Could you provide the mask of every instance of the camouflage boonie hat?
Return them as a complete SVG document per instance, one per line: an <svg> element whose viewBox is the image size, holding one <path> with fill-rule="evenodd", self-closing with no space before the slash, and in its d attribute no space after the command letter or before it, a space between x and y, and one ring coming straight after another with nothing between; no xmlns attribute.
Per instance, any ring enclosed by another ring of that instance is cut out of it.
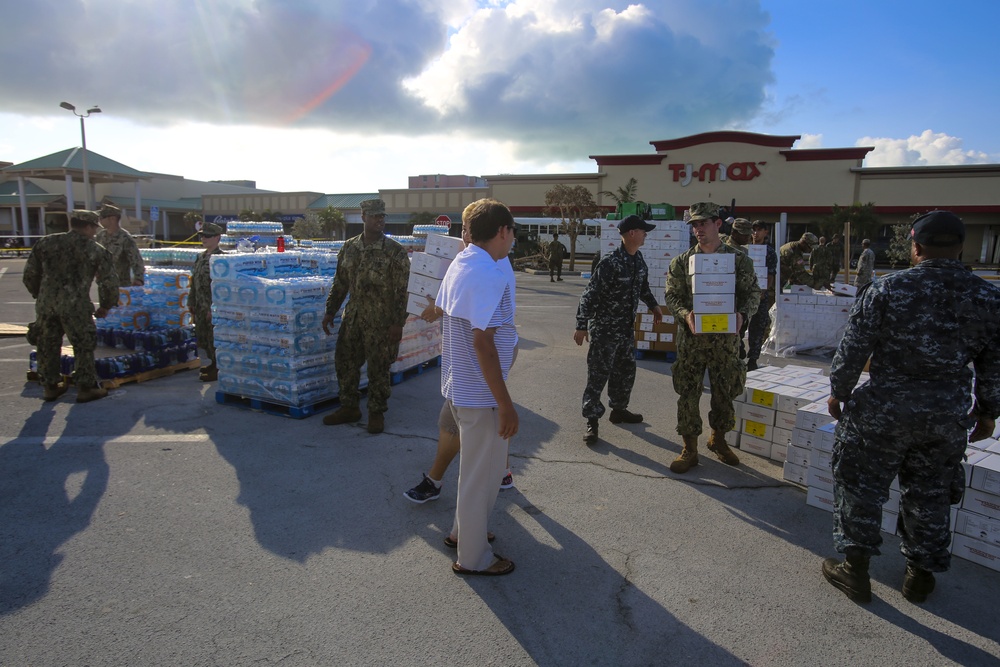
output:
<svg viewBox="0 0 1000 667"><path fill-rule="evenodd" d="M808 244L811 248L815 248L819 245L819 241L815 234L809 232L805 232L801 237L800 242L804 242Z"/></svg>
<svg viewBox="0 0 1000 667"><path fill-rule="evenodd" d="M705 219L713 219L718 217L719 206L711 202L701 202L692 204L689 210L690 215L689 222L693 222Z"/></svg>
<svg viewBox="0 0 1000 667"><path fill-rule="evenodd" d="M736 218L732 225L732 231L744 235L748 235L752 234L753 228L750 221L744 218Z"/></svg>
<svg viewBox="0 0 1000 667"><path fill-rule="evenodd" d="M104 204L100 210L99 214L99 218L102 219L109 217L116 216L120 218L122 215L121 209L111 204Z"/></svg>
<svg viewBox="0 0 1000 667"><path fill-rule="evenodd" d="M215 223L210 222L203 225L200 233L204 237L209 237L220 236L224 231L222 227Z"/></svg>
<svg viewBox="0 0 1000 667"><path fill-rule="evenodd" d="M379 199L363 200L360 205L362 210L362 215L385 215L385 204L383 200Z"/></svg>
<svg viewBox="0 0 1000 667"><path fill-rule="evenodd" d="M88 210L74 210L70 212L70 223L78 226L89 225L99 226L99 217L96 212Z"/></svg>

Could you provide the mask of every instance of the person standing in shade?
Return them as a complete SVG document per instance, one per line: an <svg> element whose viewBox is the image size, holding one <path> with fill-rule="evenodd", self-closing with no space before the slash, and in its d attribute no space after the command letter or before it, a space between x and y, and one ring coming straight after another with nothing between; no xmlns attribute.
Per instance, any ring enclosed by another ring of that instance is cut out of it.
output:
<svg viewBox="0 0 1000 667"><path fill-rule="evenodd" d="M888 499L890 483L898 474L901 497L896 531L901 537L900 549L907 562L901 593L913 603L924 602L935 586L934 574L950 569L950 505L959 500L965 477L960 464L968 443L990 437L1000 412L1000 291L965 268L959 259L965 236L964 222L950 211L933 211L914 220L911 230L911 268L875 280L860 291L850 313L848 325L831 366L829 412L837 421L832 462L834 482L834 544L847 559L827 558L821 566L826 580L857 602L871 601L869 558L880 553L882 506ZM856 383L870 358L870 380L859 387Z"/></svg>
<svg viewBox="0 0 1000 667"><path fill-rule="evenodd" d="M390 367L396 358L406 319L407 286L410 266L407 252L401 244L385 235L385 203L378 198L361 202L362 216L364 227L362 234L347 240L338 255L337 268L327 301L322 325L327 336L332 334L330 327L344 300L350 295L344 313L335 350L335 367L339 385L340 408L324 417L324 425L335 425L360 421L360 369L367 361L369 419L367 429L373 435L384 431L384 417L391 392Z"/></svg>
<svg viewBox="0 0 1000 667"><path fill-rule="evenodd" d="M854 284L859 290L872 282L874 275L875 255L874 251L870 248L871 243L869 239L863 239L862 244L863 249L857 264L857 271Z"/></svg>
<svg viewBox="0 0 1000 667"><path fill-rule="evenodd" d="M810 253L819 246L818 238L810 232L805 232L798 241L792 241L782 245L779 251L779 257L782 283L788 285L802 285L814 288L821 288L829 285L829 275L816 276L805 268L806 263L805 254Z"/></svg>
<svg viewBox="0 0 1000 667"><path fill-rule="evenodd" d="M639 250L645 241L647 233L656 227L631 214L619 223L618 228L622 241L620 247L602 258L581 297L576 318L575 343L581 347L584 341L590 342L587 358L588 378L582 401L582 415L588 421L584 440L588 445L598 441L599 419L606 412L600 396L607 385L611 413L608 419L613 423L641 423L644 417L628 410L636 369L634 347L636 310L640 299L652 311L655 323L662 322L662 312L649 287L647 266Z"/></svg>
<svg viewBox="0 0 1000 667"><path fill-rule="evenodd" d="M564 258L567 253L566 247L560 242L558 233L554 233L552 241L547 244L547 261L550 272L550 282L562 281L561 272Z"/></svg>
<svg viewBox="0 0 1000 667"><path fill-rule="evenodd" d="M698 440L703 428L700 407L705 371L708 370L711 387L711 408L708 419L712 432L707 447L726 465L737 466L740 459L729 447L725 440L726 433L734 428L736 423L733 401L745 388L746 369L739 357L738 334L712 333L695 334L695 319L689 257L704 253L727 253L735 255L735 300L737 329L756 312L761 297L752 260L747 254L722 242L719 235L722 223L718 204L704 202L691 205L689 222L698 243L672 260L668 271L666 290L666 304L678 323L677 342L677 359L672 368L673 386L677 395L678 434L682 436L684 444L681 454L671 463L670 468L674 473L684 473L698 463Z"/></svg>
<svg viewBox="0 0 1000 667"><path fill-rule="evenodd" d="M210 363L200 371L199 379L204 382L212 382L218 380L218 371L211 311L213 298L211 287L210 258L215 255L224 253L218 248L223 231L222 227L214 223L205 223L200 233L201 241L205 251L198 256L192 269L190 288L188 295L188 305L194 321L197 340L200 347L204 349Z"/></svg>
<svg viewBox="0 0 1000 667"><path fill-rule="evenodd" d="M144 282L144 264L139 250L131 234L120 226L122 212L118 207L106 203L101 209L99 215L102 227L96 236L96 242L105 247L111 254L119 282L119 286L142 286Z"/></svg>
<svg viewBox="0 0 1000 667"><path fill-rule="evenodd" d="M836 275L835 266L835 260L832 251L826 242L825 236L818 239L818 245L813 249L809 259L810 267L815 283L821 283L828 288L830 283Z"/></svg>
<svg viewBox="0 0 1000 667"><path fill-rule="evenodd" d="M77 403L86 403L107 396L108 390L99 386L94 357L97 342L95 316L102 319L118 302L118 281L110 253L94 240L100 228L97 214L92 211L75 210L70 213L70 228L68 232L45 236L34 245L25 265L22 282L35 300L36 321L29 326L29 342L36 344L38 370L44 389L44 401L54 401L69 389L61 381L60 365L63 336L68 337L74 356L74 382L77 388ZM96 276L100 304L96 310L90 298L90 290Z"/></svg>
<svg viewBox="0 0 1000 667"><path fill-rule="evenodd" d="M844 248L842 243L840 234L834 234L828 247L833 258L833 262L831 267L832 271L830 280L831 284L835 282L843 266L843 260Z"/></svg>
<svg viewBox="0 0 1000 667"><path fill-rule="evenodd" d="M775 300L776 280L778 257L773 245L769 243L769 226L760 220L752 222L753 244L758 245L764 245L766 249L767 286L761 295L761 302L750 321L748 333L747 371L758 369L758 360L769 331L771 321L769 311Z"/></svg>
<svg viewBox="0 0 1000 667"><path fill-rule="evenodd" d="M457 547L457 558L451 567L455 573L465 575L506 575L514 570L514 562L493 553L486 526L499 490L497 482L505 469L509 438L517 434L519 419L506 384L507 374L512 363L517 340L511 289L508 278L497 264L509 254L515 238L515 223L508 208L497 200L484 199L478 201L468 216L472 243L452 261L440 287L436 302L443 311L441 385L443 397L451 403L454 418L458 425L461 444L457 503L454 526L445 543Z"/></svg>

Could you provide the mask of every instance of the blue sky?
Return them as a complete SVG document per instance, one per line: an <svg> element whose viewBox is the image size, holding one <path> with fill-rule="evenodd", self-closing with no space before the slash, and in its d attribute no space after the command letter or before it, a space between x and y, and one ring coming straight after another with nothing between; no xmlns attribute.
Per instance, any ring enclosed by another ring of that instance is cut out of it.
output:
<svg viewBox="0 0 1000 667"><path fill-rule="evenodd" d="M140 170L181 175L198 180L249 179L266 189L362 192L405 187L408 175L594 172L590 154L650 153L649 142L715 130L733 129L803 137L795 147L876 146L866 165L1000 163L1000 136L995 118L1000 107L1000 70L991 32L1000 22L1000 2L961 1L945 6L918 1L698 0L634 3L605 0L178 0L162 3L68 0L64 3L18 3L4 10L7 25L0 55L8 65L0 82L0 160L19 162L80 144L79 122L58 105L64 99L82 108L98 103L104 112L86 121L88 148Z"/></svg>

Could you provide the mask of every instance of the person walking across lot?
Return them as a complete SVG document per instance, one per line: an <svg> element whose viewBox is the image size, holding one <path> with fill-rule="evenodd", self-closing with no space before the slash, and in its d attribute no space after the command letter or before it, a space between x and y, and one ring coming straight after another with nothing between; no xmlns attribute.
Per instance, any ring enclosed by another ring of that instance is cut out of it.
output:
<svg viewBox="0 0 1000 667"><path fill-rule="evenodd" d="M547 244L547 261L550 273L550 282L562 281L561 272L564 258L567 253L566 247L560 242L558 233L554 233L552 241Z"/></svg>
<svg viewBox="0 0 1000 667"><path fill-rule="evenodd" d="M860 293L850 313L848 325L831 366L829 412L837 421L832 462L834 482L834 544L846 560L826 559L821 566L824 578L855 601L870 602L869 558L880 553L882 506L888 499L891 481L898 475L901 494L897 527L906 566L901 592L908 601L922 603L935 587L935 574L950 569L950 506L966 481L960 464L968 442L989 438L1000 415L1000 291L965 268L959 259L966 230L962 220L949 211L933 211L914 220L911 230L911 268L874 280ZM870 358L870 378L859 387L856 383Z"/></svg>

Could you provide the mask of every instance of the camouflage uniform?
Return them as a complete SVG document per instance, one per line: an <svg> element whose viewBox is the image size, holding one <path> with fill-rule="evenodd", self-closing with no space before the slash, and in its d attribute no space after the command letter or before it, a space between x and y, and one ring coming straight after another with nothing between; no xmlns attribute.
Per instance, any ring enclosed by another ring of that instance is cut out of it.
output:
<svg viewBox="0 0 1000 667"><path fill-rule="evenodd" d="M612 409L624 410L628 407L636 373L634 346L635 332L635 313L640 299L651 309L658 305L648 285L648 269L640 250L630 256L623 245L602 257L581 297L576 318L576 330L588 330L590 341L587 359L588 379L582 401L582 414L586 419L599 418L606 412L600 397L606 384L608 389L609 404Z"/></svg>
<svg viewBox="0 0 1000 667"><path fill-rule="evenodd" d="M699 436L703 426L699 404L703 388L703 378L707 367L711 386L711 406L709 422L711 429L723 432L733 430L735 423L733 400L745 387L746 369L739 359L739 337L735 334L693 334L685 322L693 307L691 278L688 272L689 256L703 252L696 245L670 261L666 289L666 304L677 322L677 359L672 368L673 387L678 395L678 421L677 432L682 436ZM760 299L760 292L752 260L743 252L722 242L716 252L736 254L736 309L746 321L756 312Z"/></svg>
<svg viewBox="0 0 1000 667"><path fill-rule="evenodd" d="M210 264L211 254L224 254L222 250L216 248L214 252L207 250L198 256L192 269L190 287L188 295L188 306L195 324L196 335L199 346L203 348L210 362L210 366L216 366L216 352L214 342L214 332L211 317L212 299Z"/></svg>
<svg viewBox="0 0 1000 667"><path fill-rule="evenodd" d="M124 229L120 228L113 235L106 229L101 229L97 234L95 240L109 251L112 257L120 286L131 286L134 279L144 280L144 264L139 250L131 234Z"/></svg>
<svg viewBox="0 0 1000 667"><path fill-rule="evenodd" d="M805 267L805 259L804 254L800 247L800 241L793 241L780 246L779 254L781 269L781 279L783 284L802 285L813 287L821 287L826 284L826 276L814 276Z"/></svg>
<svg viewBox="0 0 1000 667"><path fill-rule="evenodd" d="M830 282L830 277L835 275L835 261L830 247L825 245L820 245L812 250L810 257L810 268L814 281L814 287L820 287L825 286L827 282Z"/></svg>
<svg viewBox="0 0 1000 667"><path fill-rule="evenodd" d="M550 280L554 275L561 279L561 271L564 257L568 253L566 248L560 241L554 240L547 244L547 261L550 272Z"/></svg>
<svg viewBox="0 0 1000 667"><path fill-rule="evenodd" d="M756 364L769 331L771 322L769 311L774 302L776 287L772 287L761 292L761 300L758 308L751 319L748 329L748 344L749 350L747 356L748 364L752 362ZM778 259L777 254L772 245L767 244L766 263L768 277L776 280L776 275Z"/></svg>
<svg viewBox="0 0 1000 667"><path fill-rule="evenodd" d="M61 348L64 332L74 349L74 381L78 388L98 387L94 356L96 345L96 328L93 303L90 298L90 288L96 276L100 306L107 309L114 307L118 300L118 282L110 253L95 241L75 231L45 236L35 244L24 268L23 283L36 301L37 353L38 371L44 385L55 385L61 381L60 366Z"/></svg>
<svg viewBox="0 0 1000 667"><path fill-rule="evenodd" d="M831 269L831 283L835 282L837 277L841 270L843 265L843 261L844 249L843 244L830 242L827 246L829 249L833 259L833 263Z"/></svg>
<svg viewBox="0 0 1000 667"><path fill-rule="evenodd" d="M882 504L888 500L890 482L899 473L901 495L898 528L902 537L901 551L911 563L930 572L947 570L949 566L949 505L953 474L963 475L958 464L966 450L968 428L976 421L969 414L974 364L975 380L974 394L980 413L995 418L1000 414L1000 291L966 270L960 260L932 259L869 284L854 304L847 329L831 366L831 396L846 403L838 425L832 463L835 483L834 541L839 552L852 547L870 554L879 554ZM870 355L870 381L854 388Z"/></svg>
<svg viewBox="0 0 1000 667"><path fill-rule="evenodd" d="M347 240L338 255L338 265L326 304L326 313L331 316L337 313L349 293L350 298L345 308L335 350L335 366L338 379L341 409L358 409L359 397L360 368L368 362L368 405L370 414L385 413L391 391L389 368L397 357L399 342L389 341L389 328L394 325L402 327L407 319L406 307L409 260L406 250L395 240L385 237L366 245L362 234Z"/></svg>
<svg viewBox="0 0 1000 667"><path fill-rule="evenodd" d="M869 247L862 252L859 258L857 266L857 271L854 284L859 290L872 282L874 275L875 253Z"/></svg>

